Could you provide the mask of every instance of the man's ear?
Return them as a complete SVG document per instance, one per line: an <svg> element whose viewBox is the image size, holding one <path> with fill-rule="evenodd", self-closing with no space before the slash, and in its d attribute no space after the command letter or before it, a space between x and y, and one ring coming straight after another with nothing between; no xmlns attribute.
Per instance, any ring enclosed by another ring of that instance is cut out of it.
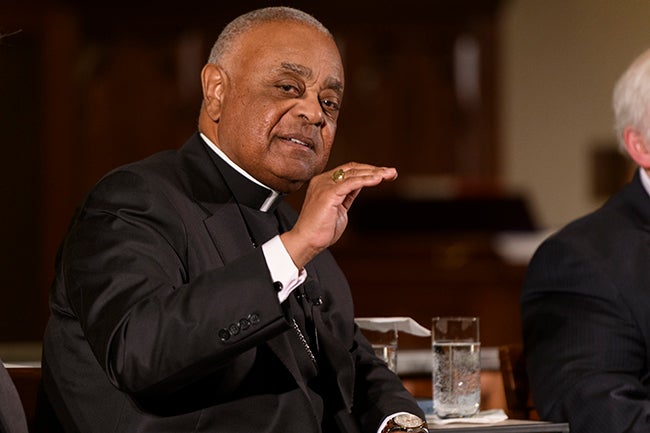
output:
<svg viewBox="0 0 650 433"><path fill-rule="evenodd" d="M201 76L202 85L204 100L203 102L205 111L215 123L219 120L221 111L223 94L224 92L224 80L225 76L222 71L217 65L209 63L205 65L202 71Z"/></svg>
<svg viewBox="0 0 650 433"><path fill-rule="evenodd" d="M626 148L629 155L636 163L636 164L645 169L650 169L650 143L644 134L643 134L636 129L631 127L626 127L623 133L623 136Z"/></svg>

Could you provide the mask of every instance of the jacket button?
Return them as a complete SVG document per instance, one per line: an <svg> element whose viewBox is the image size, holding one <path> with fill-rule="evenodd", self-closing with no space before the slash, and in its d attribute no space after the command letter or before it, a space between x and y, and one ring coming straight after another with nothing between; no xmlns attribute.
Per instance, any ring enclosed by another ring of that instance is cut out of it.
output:
<svg viewBox="0 0 650 433"><path fill-rule="evenodd" d="M239 320L239 325L242 330L245 330L249 328L251 324L250 320L246 318Z"/></svg>
<svg viewBox="0 0 650 433"><path fill-rule="evenodd" d="M230 337L231 336L229 331L226 329L222 329L218 331L218 335L219 337L222 342L226 342Z"/></svg>
<svg viewBox="0 0 650 433"><path fill-rule="evenodd" d="M273 283L273 286L276 292L280 292L283 288L283 284L281 282L277 281Z"/></svg>
<svg viewBox="0 0 650 433"><path fill-rule="evenodd" d="M240 325L237 323L232 323L228 328L230 335L237 335L240 331Z"/></svg>
<svg viewBox="0 0 650 433"><path fill-rule="evenodd" d="M260 322L260 318L258 314L257 313L253 313L249 315L248 318L251 324L255 325L259 323Z"/></svg>

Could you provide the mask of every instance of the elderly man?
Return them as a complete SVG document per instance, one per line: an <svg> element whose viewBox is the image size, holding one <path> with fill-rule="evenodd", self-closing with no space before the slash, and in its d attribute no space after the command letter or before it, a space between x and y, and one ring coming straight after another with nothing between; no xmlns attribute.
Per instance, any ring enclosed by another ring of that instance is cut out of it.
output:
<svg viewBox="0 0 650 433"><path fill-rule="evenodd" d="M650 121L650 50L640 56L619 79L614 92L613 101L617 134L621 145L638 166L634 179L598 210L571 223L541 245L530 264L521 301L524 341L534 402L541 418L569 422L572 433L650 432Z"/></svg>
<svg viewBox="0 0 650 433"><path fill-rule="evenodd" d="M161 153L110 172L92 189L78 211L58 255L56 279L51 292L51 316L44 339L43 377L46 394L66 432L332 432L425 431L420 409L400 381L378 358L353 322L353 305L347 282L326 248L338 240L347 225L347 211L361 189L395 179L397 170L352 162L323 173L334 139L344 86L343 65L332 35L311 16L291 8L267 8L248 13L231 22L220 35L201 74L204 96L199 118L199 131L180 150ZM299 216L281 198L309 184Z"/></svg>

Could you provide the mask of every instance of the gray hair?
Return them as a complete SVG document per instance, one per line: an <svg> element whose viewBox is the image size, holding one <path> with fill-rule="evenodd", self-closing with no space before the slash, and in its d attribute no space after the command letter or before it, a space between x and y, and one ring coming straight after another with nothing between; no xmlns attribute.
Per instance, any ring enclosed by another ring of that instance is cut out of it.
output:
<svg viewBox="0 0 650 433"><path fill-rule="evenodd" d="M313 27L334 39L329 30L319 21L309 14L297 9L282 6L280 7L270 7L254 10L236 18L227 25L220 34L212 48L207 62L215 64L226 54L231 50L238 37L262 23L289 21L305 24Z"/></svg>
<svg viewBox="0 0 650 433"><path fill-rule="evenodd" d="M624 136L624 130L628 127L633 127L646 138L650 140L650 126L647 118L650 113L650 50L647 50L636 59L628 68L619 79L615 86L613 94L613 106L615 121L615 129L620 148L625 149Z"/></svg>

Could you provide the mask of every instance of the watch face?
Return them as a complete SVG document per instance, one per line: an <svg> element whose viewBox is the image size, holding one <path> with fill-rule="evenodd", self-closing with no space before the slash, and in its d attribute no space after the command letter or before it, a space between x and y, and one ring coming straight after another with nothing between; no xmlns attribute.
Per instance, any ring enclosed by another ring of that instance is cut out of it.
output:
<svg viewBox="0 0 650 433"><path fill-rule="evenodd" d="M406 428L417 428L423 426L424 423L423 420L416 416L411 414L402 414L395 416L394 421L398 426Z"/></svg>

